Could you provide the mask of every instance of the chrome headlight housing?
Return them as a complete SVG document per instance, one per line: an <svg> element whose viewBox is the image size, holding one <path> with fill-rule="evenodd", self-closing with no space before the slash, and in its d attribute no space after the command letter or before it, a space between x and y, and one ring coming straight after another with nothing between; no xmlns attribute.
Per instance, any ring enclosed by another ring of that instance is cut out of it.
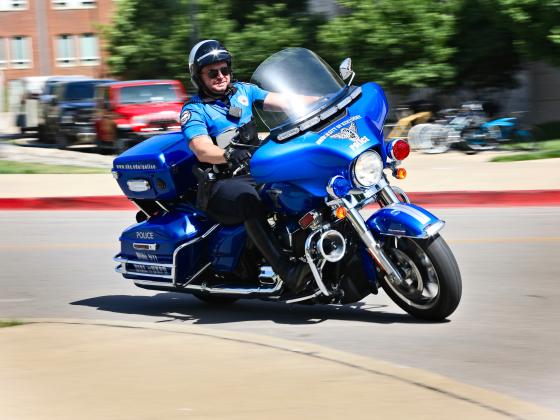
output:
<svg viewBox="0 0 560 420"><path fill-rule="evenodd" d="M354 183L357 187L366 188L370 187L376 184L381 180L383 173L383 162L380 156L376 151L368 150L361 154L354 162L352 169L352 176Z"/></svg>

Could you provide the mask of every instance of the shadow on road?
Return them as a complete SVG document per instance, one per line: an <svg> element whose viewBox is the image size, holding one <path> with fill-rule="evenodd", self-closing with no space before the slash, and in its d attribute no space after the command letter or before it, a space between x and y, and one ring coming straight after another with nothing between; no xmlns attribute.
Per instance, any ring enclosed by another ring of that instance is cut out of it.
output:
<svg viewBox="0 0 560 420"><path fill-rule="evenodd" d="M73 302L69 304L93 307L101 311L149 316L164 317L169 319L159 322L165 322L177 320L191 322L195 324L217 324L248 321L270 320L279 324L307 325L320 323L329 320L340 320L382 324L399 323L426 323L405 314L382 312L386 305L376 305L359 302L349 305L319 305L311 306L300 304L291 305L280 303L245 300L238 301L233 304L223 305L204 303L191 296L174 293L161 293L153 296L114 295L102 296Z"/></svg>

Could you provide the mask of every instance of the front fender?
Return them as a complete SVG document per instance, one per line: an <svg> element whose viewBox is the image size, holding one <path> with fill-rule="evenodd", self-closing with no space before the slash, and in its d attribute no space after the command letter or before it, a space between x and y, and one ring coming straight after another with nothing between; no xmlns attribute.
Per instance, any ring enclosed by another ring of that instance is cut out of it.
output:
<svg viewBox="0 0 560 420"><path fill-rule="evenodd" d="M371 215L366 222L367 225L374 234L401 237L409 237L423 239L431 237L440 231L444 226L445 222L421 207L407 203L398 203L389 205L380 209Z"/></svg>

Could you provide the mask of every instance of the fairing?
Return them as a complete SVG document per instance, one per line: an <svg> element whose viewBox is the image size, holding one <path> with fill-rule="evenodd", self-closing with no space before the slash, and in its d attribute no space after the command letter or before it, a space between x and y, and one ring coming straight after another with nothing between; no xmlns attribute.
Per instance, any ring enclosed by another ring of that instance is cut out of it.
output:
<svg viewBox="0 0 560 420"><path fill-rule="evenodd" d="M383 144L382 128L388 109L387 101L382 89L376 83L369 83L361 86L361 95L347 107L341 118L335 119L328 124L320 124L320 131L313 127L299 136L282 144L271 139L258 149L251 160L251 173L257 182L262 184L278 182L293 184L304 191L318 197L326 196L325 188L330 178L338 174L343 174L347 171L353 159L367 149L375 148L385 162L386 156L385 148L379 146Z"/></svg>

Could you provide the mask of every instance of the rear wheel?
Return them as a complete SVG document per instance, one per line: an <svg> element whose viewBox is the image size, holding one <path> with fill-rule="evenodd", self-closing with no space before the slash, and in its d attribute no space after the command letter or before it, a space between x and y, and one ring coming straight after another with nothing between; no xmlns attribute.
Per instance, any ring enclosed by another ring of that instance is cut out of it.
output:
<svg viewBox="0 0 560 420"><path fill-rule="evenodd" d="M233 303L240 299L238 298L208 294L197 293L193 293L194 296L203 301L209 304L216 305L228 305Z"/></svg>
<svg viewBox="0 0 560 420"><path fill-rule="evenodd" d="M434 238L423 240L404 238L394 238L388 239L384 246L386 252L388 256L399 271L403 279L401 284L384 277L380 282L384 290L397 305L410 314L416 317L433 321L439 321L444 319L454 312L461 299L462 287L460 272L453 254L444 240L437 234Z"/></svg>

